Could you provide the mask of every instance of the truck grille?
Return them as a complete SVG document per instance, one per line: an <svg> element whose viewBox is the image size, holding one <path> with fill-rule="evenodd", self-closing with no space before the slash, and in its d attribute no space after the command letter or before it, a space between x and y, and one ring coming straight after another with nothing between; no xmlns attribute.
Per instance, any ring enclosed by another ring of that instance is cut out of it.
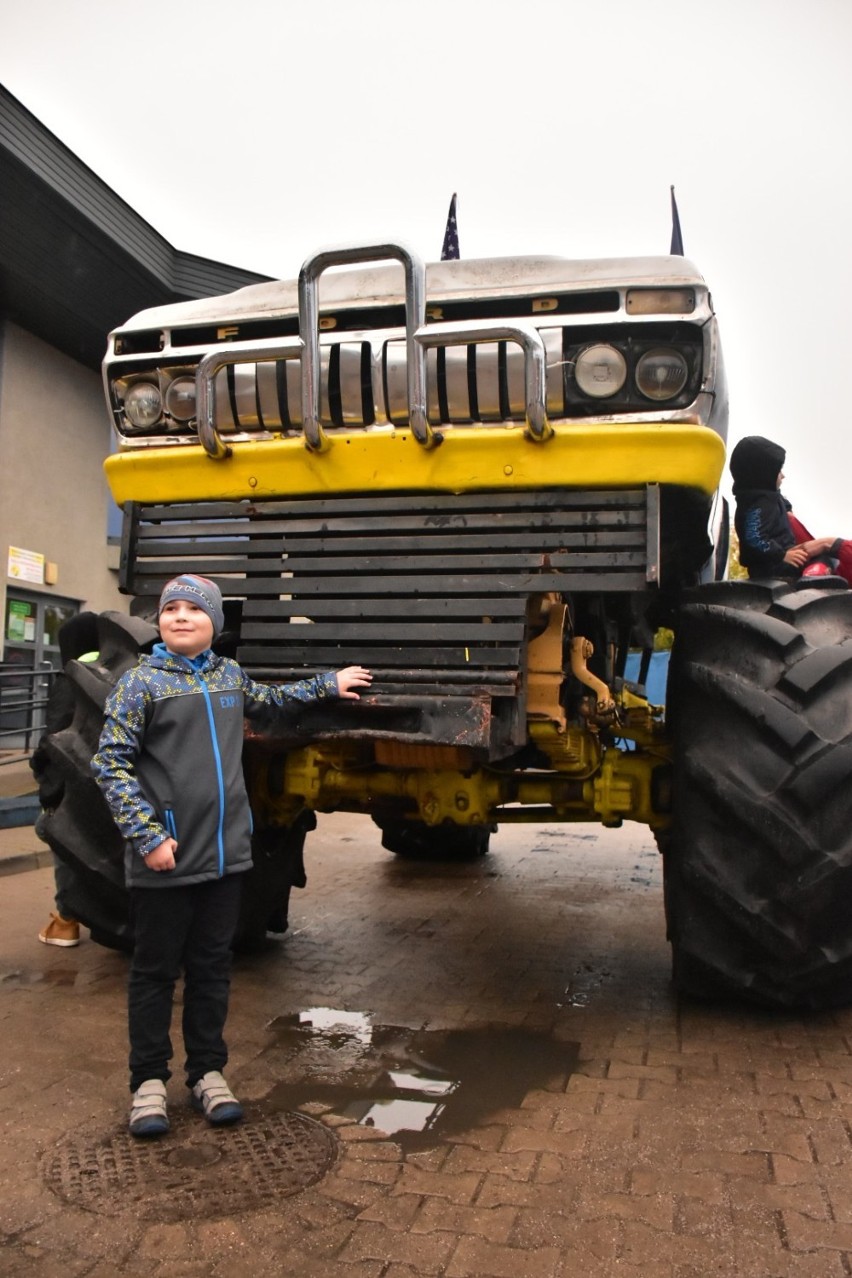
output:
<svg viewBox="0 0 852 1278"><path fill-rule="evenodd" d="M461 424L525 419L524 356L515 343L503 341L430 350L427 354L427 413L432 424ZM408 422L406 345L403 338L377 342L346 340L321 346L321 419L326 427L357 428L385 421L404 427ZM218 373L215 388L215 426L225 434L262 431L300 430L302 425L300 359L239 363ZM562 328L540 329L547 354L547 410L555 418L565 414Z"/></svg>
<svg viewBox="0 0 852 1278"><path fill-rule="evenodd" d="M276 501L132 506L126 516L121 586L137 595L156 597L167 579L181 572L198 572L217 581L226 599L241 599L241 635L237 657L252 673L281 679L355 663L370 666L384 691L430 687L448 693L486 687L494 695L517 694L523 668L528 597L548 593L641 591L657 578L658 490L654 485L629 491L578 492L544 491L290 499Z"/></svg>

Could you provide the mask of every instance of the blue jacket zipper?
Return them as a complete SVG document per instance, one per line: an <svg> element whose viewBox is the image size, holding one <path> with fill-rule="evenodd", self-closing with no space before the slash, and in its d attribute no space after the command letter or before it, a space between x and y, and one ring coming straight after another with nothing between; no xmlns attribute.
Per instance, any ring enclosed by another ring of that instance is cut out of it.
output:
<svg viewBox="0 0 852 1278"><path fill-rule="evenodd" d="M219 790L219 816L217 832L218 854L219 877L224 876L225 866L224 843L224 830L225 798L222 765L211 699L208 688L202 676L199 673L198 678L205 700L210 728Z"/></svg>

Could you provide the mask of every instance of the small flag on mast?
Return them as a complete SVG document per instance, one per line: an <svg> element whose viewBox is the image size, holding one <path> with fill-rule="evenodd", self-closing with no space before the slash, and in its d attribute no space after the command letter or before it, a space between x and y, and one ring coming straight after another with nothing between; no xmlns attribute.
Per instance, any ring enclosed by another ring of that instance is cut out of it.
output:
<svg viewBox="0 0 852 1278"><path fill-rule="evenodd" d="M460 253L456 212L457 195L455 192L451 199L441 254L441 260L460 260Z"/></svg>
<svg viewBox="0 0 852 1278"><path fill-rule="evenodd" d="M675 196L675 189L673 185L670 188L671 197L672 229L670 255L675 255L684 256L684 251L679 216Z"/></svg>

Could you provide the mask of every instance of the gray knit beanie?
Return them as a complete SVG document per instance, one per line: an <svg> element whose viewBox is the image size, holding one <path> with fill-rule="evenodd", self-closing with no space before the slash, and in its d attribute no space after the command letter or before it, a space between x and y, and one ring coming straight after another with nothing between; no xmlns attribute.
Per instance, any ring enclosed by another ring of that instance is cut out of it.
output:
<svg viewBox="0 0 852 1278"><path fill-rule="evenodd" d="M169 581L164 587L160 597L158 608L158 617L166 603L173 601L185 601L193 603L203 610L213 623L214 638L222 632L224 625L224 613L221 593L218 586L207 578L193 574L184 574Z"/></svg>

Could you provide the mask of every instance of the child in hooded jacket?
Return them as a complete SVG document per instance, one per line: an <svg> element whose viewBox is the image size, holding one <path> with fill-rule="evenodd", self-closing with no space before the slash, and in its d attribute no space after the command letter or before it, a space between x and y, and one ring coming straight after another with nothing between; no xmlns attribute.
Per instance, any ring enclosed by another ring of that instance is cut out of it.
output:
<svg viewBox="0 0 852 1278"><path fill-rule="evenodd" d="M184 974L183 1032L190 1102L214 1125L232 1123L242 1118L242 1109L221 1074L228 1059L223 1033L227 1015L232 941L238 920L242 874L251 868L251 815L242 771L243 717L284 708L288 704L338 698L358 699L358 688L369 688L372 674L358 665L280 687L253 682L235 661L214 654L210 645L225 623L221 594L215 582L187 573L167 583L159 600L158 618L162 642L119 680L106 702L106 720L92 766L95 778L126 841L125 872L130 893L135 942L128 987L131 1110L130 1131L135 1136L156 1136L169 1129L165 1092L172 1052L170 1029L174 988L182 967Z"/></svg>
<svg viewBox="0 0 852 1278"><path fill-rule="evenodd" d="M751 577L793 577L824 574L833 571L852 585L852 541L832 537L814 538L792 512L792 505L780 492L786 453L783 447L763 437L750 436L742 439L732 451L730 463L735 501L735 527L739 541L739 559Z"/></svg>

